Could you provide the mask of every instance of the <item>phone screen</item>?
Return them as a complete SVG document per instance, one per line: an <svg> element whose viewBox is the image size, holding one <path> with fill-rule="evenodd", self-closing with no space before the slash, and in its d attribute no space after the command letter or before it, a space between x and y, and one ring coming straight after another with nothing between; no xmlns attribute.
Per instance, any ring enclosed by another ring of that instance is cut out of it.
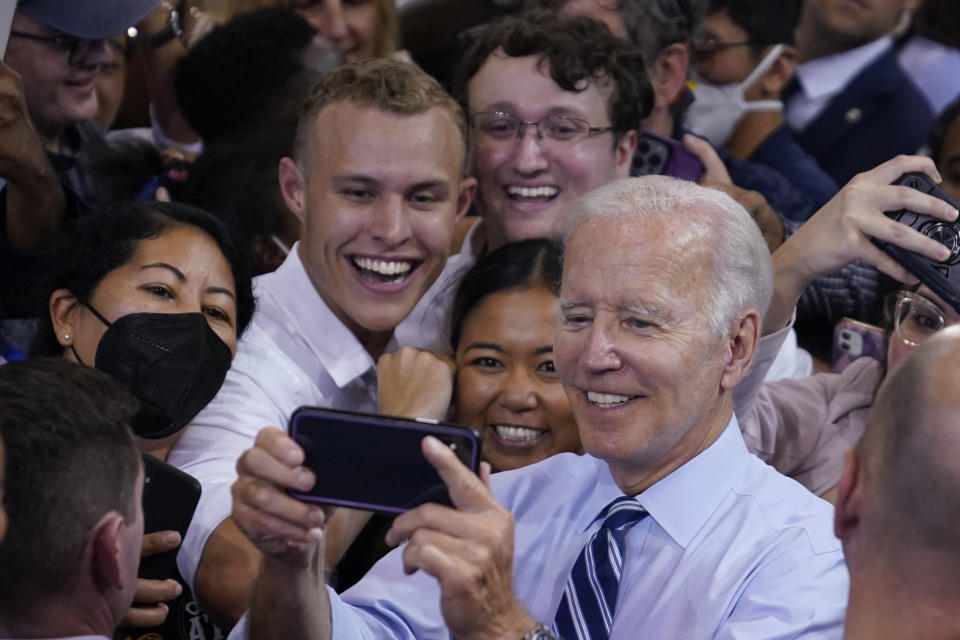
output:
<svg viewBox="0 0 960 640"><path fill-rule="evenodd" d="M301 408L292 416L290 426L291 437L305 450L305 465L316 474L317 481L312 492L290 492L301 499L387 513L399 513L428 502L451 505L445 487L437 473L422 455L421 442L426 435L433 435L451 447L465 465L476 473L480 458L480 437L473 429L456 425L432 424L383 416L338 412L333 410Z"/></svg>

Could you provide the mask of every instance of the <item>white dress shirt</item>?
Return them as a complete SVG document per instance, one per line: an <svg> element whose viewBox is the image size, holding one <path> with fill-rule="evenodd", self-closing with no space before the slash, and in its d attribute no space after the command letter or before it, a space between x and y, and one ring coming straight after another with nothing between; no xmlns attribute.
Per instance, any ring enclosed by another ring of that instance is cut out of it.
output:
<svg viewBox="0 0 960 640"><path fill-rule="evenodd" d="M257 311L238 346L236 357L217 396L195 418L171 450L167 461L198 479L202 486L201 500L177 556L181 573L191 586L207 538L231 512L230 487L237 477L235 464L242 453L253 446L257 433L267 425L285 429L291 413L302 404L360 411L376 411L376 371L374 359L352 333L326 305L307 276L295 245L288 257L277 270L255 279ZM412 327L399 326L397 333L416 347L431 343L442 330L442 321L427 312L404 321L416 324ZM394 350L401 342L394 338L386 350Z"/></svg>
<svg viewBox="0 0 960 640"><path fill-rule="evenodd" d="M893 44L892 37L886 36L859 47L839 53L810 60L796 67L796 75L802 90L795 93L785 104L785 116L791 128L796 131L802 131L819 116L834 97L842 92L854 78L886 52Z"/></svg>
<svg viewBox="0 0 960 640"><path fill-rule="evenodd" d="M702 453L637 496L650 515L628 530L625 541L623 572L610 640L633 640L637 638L732 639L841 638L847 597L848 576L840 544L832 532L832 507L748 453L734 417L718 440ZM494 475L492 484L497 498L510 509L516 519L513 582L515 597L533 617L549 625L555 615L569 572L584 545L601 524L597 517L606 504L621 494L604 462L588 455L560 454L535 465ZM439 609L439 587L435 579L422 572L405 575L399 548L380 561L366 577L340 597L330 590L334 639L429 639L449 637ZM245 617L229 638L245 638Z"/></svg>

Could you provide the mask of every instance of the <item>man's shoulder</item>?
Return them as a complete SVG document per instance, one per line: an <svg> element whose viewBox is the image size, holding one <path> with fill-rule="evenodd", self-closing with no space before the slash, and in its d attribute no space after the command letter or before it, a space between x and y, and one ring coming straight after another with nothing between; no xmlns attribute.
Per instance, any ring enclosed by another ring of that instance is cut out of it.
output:
<svg viewBox="0 0 960 640"><path fill-rule="evenodd" d="M794 548L799 555L830 553L839 553L842 547L833 532L833 509L831 505L813 494L796 481L783 475L757 458L752 458L732 488L729 511L740 514L725 516L729 518L740 517L743 524L751 523L742 530L742 540L745 545L787 546Z"/></svg>

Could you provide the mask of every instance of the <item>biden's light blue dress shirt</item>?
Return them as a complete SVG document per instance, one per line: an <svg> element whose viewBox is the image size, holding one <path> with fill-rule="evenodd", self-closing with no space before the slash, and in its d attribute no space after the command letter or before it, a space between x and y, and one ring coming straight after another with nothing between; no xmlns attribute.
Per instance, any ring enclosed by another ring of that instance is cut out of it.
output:
<svg viewBox="0 0 960 640"><path fill-rule="evenodd" d="M726 639L841 638L847 597L848 576L839 541L832 534L832 507L748 453L734 417L718 440L705 451L636 497L651 514L628 531L625 543L623 575L610 640L722 638ZM517 598L532 616L549 625L558 606L566 577L585 543L601 523L596 518L606 504L621 494L604 462L588 455L561 454L535 465L492 477L497 499L510 508L516 519L513 585ZM380 561L363 580L339 597L331 591L333 632L336 639L449 638L439 608L439 588L435 579L422 573L405 576L398 550Z"/></svg>

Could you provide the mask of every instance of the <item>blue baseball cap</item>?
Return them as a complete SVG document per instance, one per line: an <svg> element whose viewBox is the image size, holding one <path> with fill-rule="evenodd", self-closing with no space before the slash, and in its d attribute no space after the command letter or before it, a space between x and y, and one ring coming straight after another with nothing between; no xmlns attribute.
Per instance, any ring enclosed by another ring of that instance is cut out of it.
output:
<svg viewBox="0 0 960 640"><path fill-rule="evenodd" d="M16 9L56 30L72 36L88 39L99 39L108 38L120 33L141 20L160 4L160 0L19 0Z"/></svg>

